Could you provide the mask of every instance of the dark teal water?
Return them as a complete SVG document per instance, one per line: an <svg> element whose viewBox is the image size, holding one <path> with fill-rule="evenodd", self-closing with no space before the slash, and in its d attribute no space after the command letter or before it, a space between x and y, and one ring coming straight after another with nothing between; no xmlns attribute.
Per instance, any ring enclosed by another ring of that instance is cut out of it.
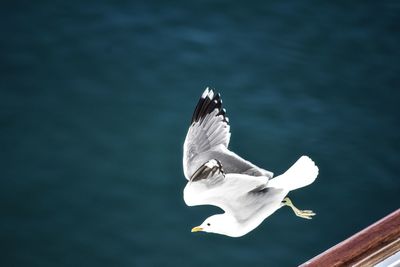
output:
<svg viewBox="0 0 400 267"><path fill-rule="evenodd" d="M152 1L139 4L134 1L94 1L90 3L61 1L20 1L2 5L0 9L1 48L0 83L0 192L1 218L0 222L1 266L294 266L321 252L399 207L400 139L399 103L400 99L400 57L399 40L400 4L396 1L341 1L329 4L318 1L264 2L203 1L195 3ZM292 193L292 199L301 208L310 208L318 213L314 220L308 221L295 217L289 209L280 210L247 236L237 239L208 234L192 234L189 230L219 209L212 207L186 207L181 196L185 183L181 167L182 146L193 109L205 86L212 86L221 92L231 121L233 150L257 164L278 174L284 171L303 153L312 157L320 167L319 179L311 186Z"/></svg>

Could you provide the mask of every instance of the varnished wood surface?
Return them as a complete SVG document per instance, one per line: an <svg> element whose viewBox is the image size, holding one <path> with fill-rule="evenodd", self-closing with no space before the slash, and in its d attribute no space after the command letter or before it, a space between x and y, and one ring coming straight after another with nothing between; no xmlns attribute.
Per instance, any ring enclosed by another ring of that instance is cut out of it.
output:
<svg viewBox="0 0 400 267"><path fill-rule="evenodd" d="M400 250L400 208L392 213L375 223L338 244L301 265L302 267L327 266L370 266L379 262Z"/></svg>

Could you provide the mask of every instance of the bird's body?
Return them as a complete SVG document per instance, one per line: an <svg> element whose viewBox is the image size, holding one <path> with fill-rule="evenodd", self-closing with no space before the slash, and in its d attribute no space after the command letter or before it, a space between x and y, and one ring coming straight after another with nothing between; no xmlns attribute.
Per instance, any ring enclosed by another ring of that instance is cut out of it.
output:
<svg viewBox="0 0 400 267"><path fill-rule="evenodd" d="M243 159L228 149L230 134L230 129L220 96L207 88L203 94L194 112L191 125L185 140L183 162L185 176L189 180L184 190L184 199L186 204L190 206L203 205L213 205L222 208L226 213L214 215L205 220L201 226L195 228L191 231L203 231L217 233L235 237L244 235L256 228L262 221L284 205L291 206L299 217L310 218L315 214L310 211L298 211L286 197L289 191L305 186L313 182L318 174L318 169L310 158L303 156L290 168L283 174L271 180L273 173L265 170Z"/></svg>
<svg viewBox="0 0 400 267"><path fill-rule="evenodd" d="M184 199L187 205L192 206L209 204L221 207L226 212L222 215L229 219L229 223L223 223L222 233L234 237L242 236L255 228L267 217L280 207L280 203L286 195L284 191L285 190L267 187L263 188L268 182L266 177L255 177L243 174L227 174L221 184L217 184L213 187L208 185L208 181L188 183L184 190ZM232 229L226 229L229 224ZM260 197L268 195L268 197Z"/></svg>

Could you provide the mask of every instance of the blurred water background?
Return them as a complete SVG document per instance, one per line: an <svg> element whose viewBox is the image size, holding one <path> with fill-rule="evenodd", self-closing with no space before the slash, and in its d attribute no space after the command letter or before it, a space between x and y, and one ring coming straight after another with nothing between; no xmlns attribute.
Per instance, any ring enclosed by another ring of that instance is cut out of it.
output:
<svg viewBox="0 0 400 267"><path fill-rule="evenodd" d="M338 1L334 3L315 1L249 1L242 3L231 1L142 1L53 1L5 1L0 8L1 49L0 82L0 193L1 217L0 224L1 266L292 266L303 262L400 207L400 140L399 136L400 64L399 36L400 1ZM220 210L214 207L186 207L181 196L185 183L181 163L183 142L195 104L206 86L214 87L221 93L230 118L232 131L231 148L254 163L278 174L283 172L303 154L309 155L320 167L319 179L311 186L292 193L293 200L301 208L312 208L318 215L310 221L298 218L287 208L280 210L247 236L237 239L211 234L192 234L189 229Z"/></svg>

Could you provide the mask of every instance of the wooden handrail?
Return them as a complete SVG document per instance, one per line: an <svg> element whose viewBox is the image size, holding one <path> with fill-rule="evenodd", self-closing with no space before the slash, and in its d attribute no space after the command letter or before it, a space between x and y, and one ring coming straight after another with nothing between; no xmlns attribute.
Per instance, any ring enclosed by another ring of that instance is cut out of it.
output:
<svg viewBox="0 0 400 267"><path fill-rule="evenodd" d="M370 266L376 264L400 250L400 208L392 213L368 227L315 257L301 265L301 267L328 266Z"/></svg>

